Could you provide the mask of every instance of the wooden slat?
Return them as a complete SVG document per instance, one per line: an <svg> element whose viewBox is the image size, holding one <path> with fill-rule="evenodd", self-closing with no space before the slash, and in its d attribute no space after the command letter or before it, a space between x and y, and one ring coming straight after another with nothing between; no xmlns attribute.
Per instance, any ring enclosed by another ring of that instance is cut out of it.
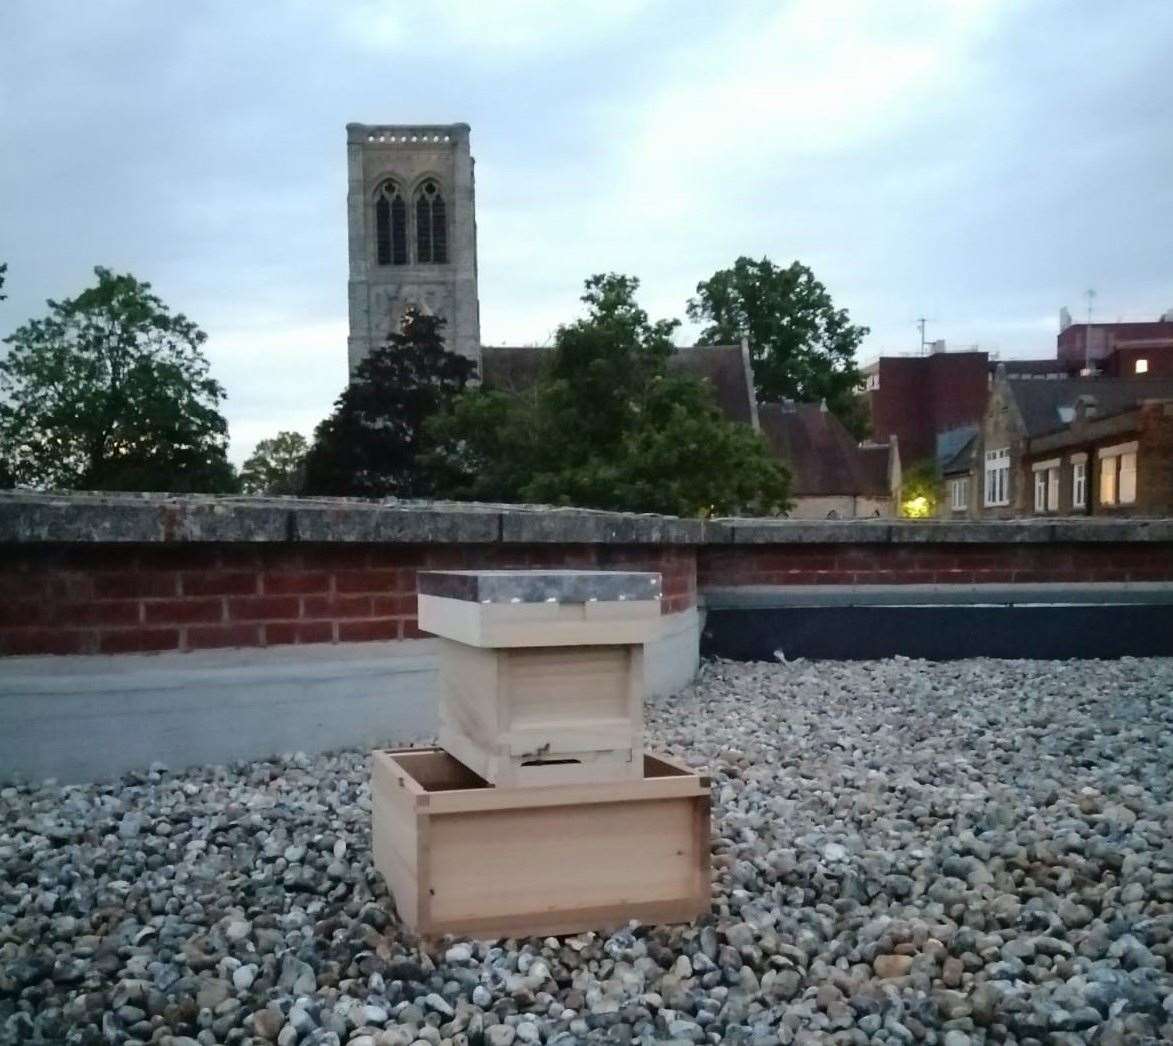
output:
<svg viewBox="0 0 1173 1046"><path fill-rule="evenodd" d="M432 817L431 831L433 861L428 877L431 912L434 921L511 916L516 913L564 909L569 899L583 908L681 900L695 897L693 804L687 800L642 802L537 808L503 809L488 817L482 813Z"/></svg>
<svg viewBox="0 0 1173 1046"><path fill-rule="evenodd" d="M418 598L418 622L421 629L439 636L473 646L497 648L514 647L569 646L644 643L656 638L662 626L659 600L634 600L605 606L618 608L606 613L594 609L588 614L588 607L600 608L603 604L483 604L421 594Z"/></svg>

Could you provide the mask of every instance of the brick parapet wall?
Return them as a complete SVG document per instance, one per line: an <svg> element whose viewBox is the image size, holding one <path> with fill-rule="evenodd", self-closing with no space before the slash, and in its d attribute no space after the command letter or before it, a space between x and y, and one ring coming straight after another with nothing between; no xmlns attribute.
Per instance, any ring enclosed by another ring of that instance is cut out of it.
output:
<svg viewBox="0 0 1173 1046"><path fill-rule="evenodd" d="M657 570L664 576L662 613L675 613L696 604L695 557L691 549L595 545L446 546L365 544L285 546L215 544L144 546L27 545L0 550L0 653L11 655L144 652L421 638L416 619L416 573L419 569L553 567L596 569L619 568Z"/></svg>
<svg viewBox="0 0 1173 1046"><path fill-rule="evenodd" d="M1111 543L1079 544L1068 543L983 545L942 543L938 544L857 545L839 544L782 546L756 545L727 548L706 548L699 560L698 583L700 588L752 585L984 584L1173 581L1173 543L1129 545Z"/></svg>
<svg viewBox="0 0 1173 1046"><path fill-rule="evenodd" d="M978 523L864 521L692 520L563 509L313 500L87 495L54 496L0 493L0 655L110 653L416 638L415 575L420 568L630 568L656 570L664 575L662 611L671 615L695 606L699 589L745 585L827 585L1173 581L1173 520L1040 520Z"/></svg>

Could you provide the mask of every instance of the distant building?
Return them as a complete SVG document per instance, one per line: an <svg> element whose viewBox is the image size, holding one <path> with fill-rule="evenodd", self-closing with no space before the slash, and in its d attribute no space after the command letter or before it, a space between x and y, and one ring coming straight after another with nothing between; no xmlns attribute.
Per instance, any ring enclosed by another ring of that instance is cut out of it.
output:
<svg viewBox="0 0 1173 1046"><path fill-rule="evenodd" d="M987 353L976 351L947 353L944 342L936 342L932 353L924 356L883 356L863 369L863 394L866 398L871 420L871 439L885 442L892 433L897 436L902 459L907 465L934 458L937 450L937 434L978 423L984 412L989 382L989 358Z"/></svg>
<svg viewBox="0 0 1173 1046"><path fill-rule="evenodd" d="M775 453L787 466L791 475L791 493L795 504L788 516L801 519L893 517L899 514L901 475L899 440L883 444L858 444L838 419L821 404L778 403L760 403L757 409L762 433Z"/></svg>
<svg viewBox="0 0 1173 1046"><path fill-rule="evenodd" d="M1086 370L1110 377L1133 377L1138 376L1173 377L1173 310L1169 310L1158 319L1150 322L1072 323L1067 310L1061 311L1061 328L1057 342L1057 357L1070 375L1077 376Z"/></svg>
<svg viewBox="0 0 1173 1046"><path fill-rule="evenodd" d="M1173 379L1089 377L1044 381L1008 377L1001 372L995 381L981 426L942 466L945 489L938 514L946 518L1015 518L1038 515L1168 515L1173 513Z"/></svg>

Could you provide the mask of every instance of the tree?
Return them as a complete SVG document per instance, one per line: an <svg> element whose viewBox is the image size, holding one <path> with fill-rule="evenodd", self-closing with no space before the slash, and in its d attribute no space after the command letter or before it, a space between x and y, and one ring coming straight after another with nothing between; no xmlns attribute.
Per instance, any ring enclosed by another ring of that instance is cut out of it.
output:
<svg viewBox="0 0 1173 1046"><path fill-rule="evenodd" d="M866 416L862 414L855 392L861 379L853 355L870 328L851 324L847 311L835 308L829 293L809 268L796 261L783 269L764 257L758 261L742 255L730 269L720 270L697 286L697 295L686 304L690 319L707 324L699 338L701 344L731 343L748 336L756 390L760 400L774 402L787 398L805 402L823 402L859 439L866 435Z"/></svg>
<svg viewBox="0 0 1173 1046"><path fill-rule="evenodd" d="M936 463L933 459L928 459L916 463L904 471L901 480L901 491L900 516L907 518L930 518L936 515L939 501L940 479Z"/></svg>
<svg viewBox="0 0 1173 1046"><path fill-rule="evenodd" d="M432 494L432 483L418 461L424 420L442 409L461 390L475 373L475 363L443 348L443 319L408 311L400 331L392 334L384 345L376 348L358 368L354 379L336 401L333 413L315 428L314 442L305 460L305 492L312 494L375 497L412 497Z"/></svg>
<svg viewBox="0 0 1173 1046"><path fill-rule="evenodd" d="M303 485L303 466L309 445L304 437L297 432L281 431L274 438L258 441L252 454L246 461L240 473L241 488L245 493L279 495L298 493Z"/></svg>
<svg viewBox="0 0 1173 1046"><path fill-rule="evenodd" d="M0 263L0 289L1 291L5 283L7 270L7 263ZM0 301L6 300L6 295L0 293Z"/></svg>
<svg viewBox="0 0 1173 1046"><path fill-rule="evenodd" d="M218 409L226 393L209 375L209 365L200 348L207 336L182 314L172 314L147 283L97 267L97 284L70 301L50 301L47 317L31 320L5 340L11 349L0 365L0 442L8 448L8 466L16 482L37 487L68 489L222 492L236 489L235 473L227 458L227 424Z"/></svg>
<svg viewBox="0 0 1173 1046"><path fill-rule="evenodd" d="M427 425L432 448L426 459L442 493L459 498L543 502L598 508L697 516L748 511L769 513L787 506L789 477L757 433L747 426L725 420L708 388L692 377L667 373L675 321L651 321L635 301L638 279L609 273L586 280L586 317L559 328L547 367L531 395L513 396L481 389L468 391Z"/></svg>

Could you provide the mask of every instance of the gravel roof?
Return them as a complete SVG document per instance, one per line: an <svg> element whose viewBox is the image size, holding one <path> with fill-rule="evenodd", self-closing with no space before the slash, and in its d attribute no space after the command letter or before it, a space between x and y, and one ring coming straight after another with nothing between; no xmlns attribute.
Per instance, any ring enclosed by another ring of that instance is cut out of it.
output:
<svg viewBox="0 0 1173 1046"><path fill-rule="evenodd" d="M1173 659L1086 662L960 661L934 664L898 659L856 663L709 664L694 688L648 706L653 744L709 768L713 779L713 910L696 925L542 940L421 944L403 932L370 859L368 758L356 751L174 773L158 767L113 785L0 789L0 1042L211 1044L349 1046L608 1042L857 1043L1154 1043L1173 1039Z"/></svg>

